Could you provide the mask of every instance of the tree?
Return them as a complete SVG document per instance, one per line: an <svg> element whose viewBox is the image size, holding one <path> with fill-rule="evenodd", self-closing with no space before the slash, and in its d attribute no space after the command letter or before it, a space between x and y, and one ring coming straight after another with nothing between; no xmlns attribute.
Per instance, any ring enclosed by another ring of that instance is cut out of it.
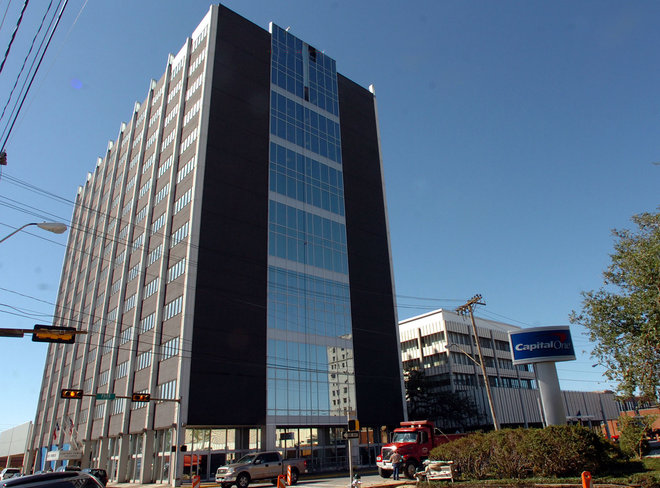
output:
<svg viewBox="0 0 660 488"><path fill-rule="evenodd" d="M479 416L479 411L472 399L463 392L453 392L442 388L438 381L426 376L424 371L413 369L404 372L408 415L409 419L418 420L425 419L434 420L437 426L447 429L465 431L470 426L478 422Z"/></svg>
<svg viewBox="0 0 660 488"><path fill-rule="evenodd" d="M612 230L615 240L611 263L603 273L605 285L597 291L582 292L582 310L578 312L573 311L570 316L571 322L585 327L596 346L592 354L606 368L606 377L617 382L619 393L626 398L639 394L644 400L659 401L660 371L660 212L635 215L631 219L636 226L634 230Z"/></svg>
<svg viewBox="0 0 660 488"><path fill-rule="evenodd" d="M649 449L649 444L647 438L647 434L652 428L657 416L651 415L642 415L633 417L622 414L618 420L620 431L619 443L621 450L629 456L641 459L643 455L647 453Z"/></svg>
<svg viewBox="0 0 660 488"><path fill-rule="evenodd" d="M423 371L412 369L404 372L406 396L408 413L409 419L425 419L431 417L432 403L433 403L430 388L430 381Z"/></svg>

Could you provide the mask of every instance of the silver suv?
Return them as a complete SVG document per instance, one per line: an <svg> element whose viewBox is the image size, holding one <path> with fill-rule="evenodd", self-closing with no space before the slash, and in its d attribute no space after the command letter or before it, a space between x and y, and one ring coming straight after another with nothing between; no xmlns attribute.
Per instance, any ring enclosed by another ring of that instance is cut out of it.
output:
<svg viewBox="0 0 660 488"><path fill-rule="evenodd" d="M102 484L94 477L86 473L70 471L63 472L52 472L12 478L0 481L0 488L39 488L43 487L52 488L104 488Z"/></svg>
<svg viewBox="0 0 660 488"><path fill-rule="evenodd" d="M8 467L1 470L0 475L0 480L4 480L9 479L15 476L20 476L21 472L21 468L16 468Z"/></svg>

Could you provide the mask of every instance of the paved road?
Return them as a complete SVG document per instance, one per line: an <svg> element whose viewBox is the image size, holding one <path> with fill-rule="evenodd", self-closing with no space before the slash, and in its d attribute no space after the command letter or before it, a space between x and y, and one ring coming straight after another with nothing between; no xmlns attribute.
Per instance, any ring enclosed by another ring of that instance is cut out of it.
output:
<svg viewBox="0 0 660 488"><path fill-rule="evenodd" d="M301 478L295 487L308 488L350 488L350 477L345 473L338 475L326 475L310 478ZM397 481L391 479L384 479L376 474L366 474L361 476L362 483L360 488L395 487L404 484L409 480L404 479ZM272 483L251 483L249 488L273 488ZM203 488L211 487L216 485L212 483L202 483Z"/></svg>
<svg viewBox="0 0 660 488"><path fill-rule="evenodd" d="M301 479L296 486L302 488L350 488L350 477L345 473L337 475L327 475L311 478ZM390 479L384 479L376 474L366 474L361 477L362 483L361 488L380 488L378 487L392 488L409 483L415 484L407 479L396 481ZM143 485L128 483L111 483L108 484L108 488L136 488L140 487L153 488L165 488L170 485L158 484L147 484ZM249 488L273 488L272 483L251 483ZM207 488L218 487L218 484L211 482L202 482L202 488ZM191 483L184 483L183 488L191 488Z"/></svg>

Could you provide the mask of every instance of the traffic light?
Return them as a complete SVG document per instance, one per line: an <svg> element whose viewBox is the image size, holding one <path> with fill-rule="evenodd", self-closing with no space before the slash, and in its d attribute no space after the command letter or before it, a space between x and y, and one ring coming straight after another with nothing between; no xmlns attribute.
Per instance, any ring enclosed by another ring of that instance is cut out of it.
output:
<svg viewBox="0 0 660 488"><path fill-rule="evenodd" d="M62 343L70 344L75 342L76 330L74 327L59 327L35 324L32 336L32 341L37 342Z"/></svg>
<svg viewBox="0 0 660 488"><path fill-rule="evenodd" d="M83 397L83 390L81 389L62 389L61 392L61 398L66 399L82 399Z"/></svg>
<svg viewBox="0 0 660 488"><path fill-rule="evenodd" d="M348 430L351 431L359 431L360 427L359 426L359 421L356 419L350 419L352 420L348 420Z"/></svg>
<svg viewBox="0 0 660 488"><path fill-rule="evenodd" d="M146 393L133 393L131 399L134 402L149 402L150 400L150 394Z"/></svg>

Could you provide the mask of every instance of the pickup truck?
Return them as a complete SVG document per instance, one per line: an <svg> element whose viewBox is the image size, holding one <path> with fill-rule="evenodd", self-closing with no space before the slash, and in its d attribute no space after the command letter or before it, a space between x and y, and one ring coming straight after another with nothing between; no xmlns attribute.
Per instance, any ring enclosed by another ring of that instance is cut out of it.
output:
<svg viewBox="0 0 660 488"><path fill-rule="evenodd" d="M216 482L223 488L228 488L235 484L238 488L247 488L251 481L258 481L269 480L276 486L278 475L287 475L287 468L291 465L291 484L296 485L299 475L307 472L306 461L301 459L283 460L280 453L276 451L249 454L244 456L237 461L224 466L219 467L216 472Z"/></svg>

